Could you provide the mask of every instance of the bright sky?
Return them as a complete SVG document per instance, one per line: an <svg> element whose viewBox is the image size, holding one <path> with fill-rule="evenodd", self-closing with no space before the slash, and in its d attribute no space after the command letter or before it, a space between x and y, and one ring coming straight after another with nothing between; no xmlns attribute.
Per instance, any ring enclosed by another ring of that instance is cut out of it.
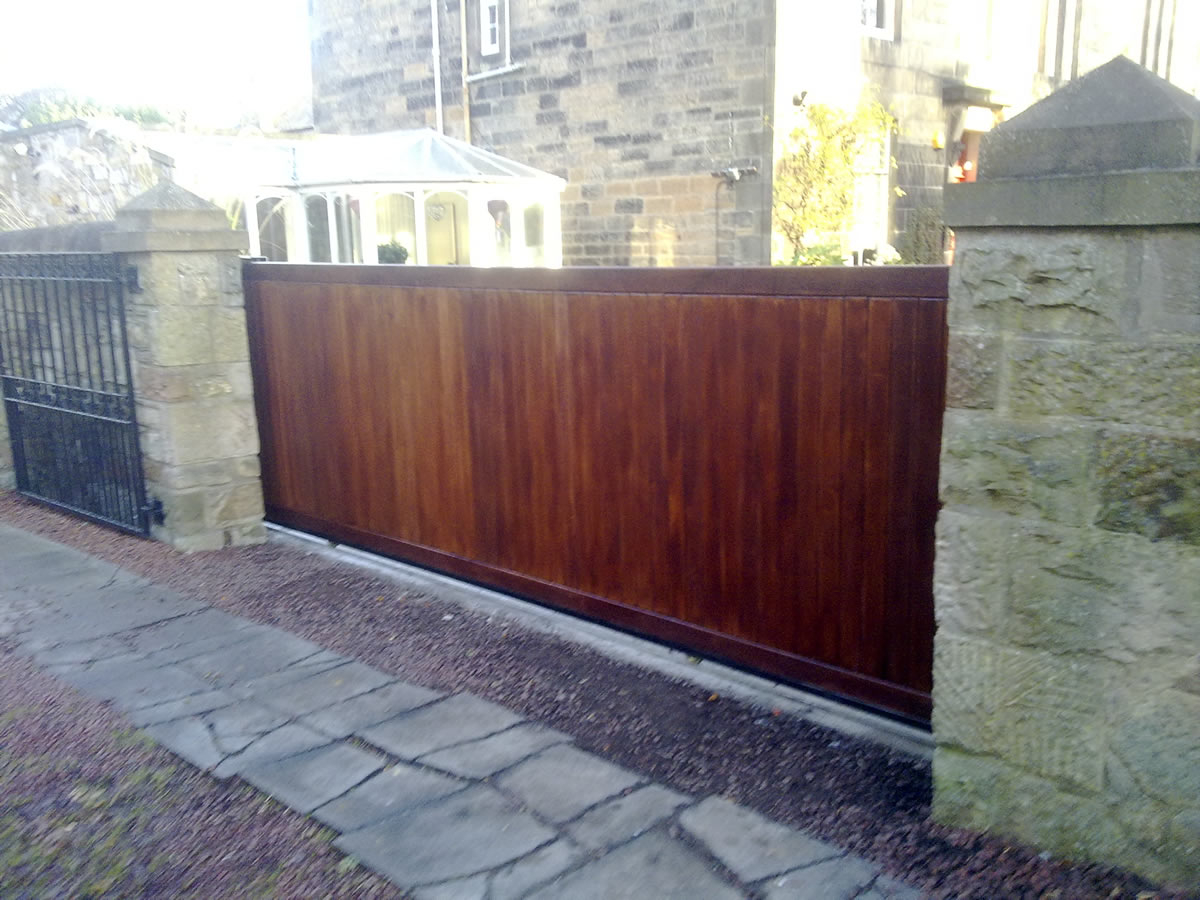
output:
<svg viewBox="0 0 1200 900"><path fill-rule="evenodd" d="M278 112L309 95L307 0L52 0L5 0L0 25L0 95L50 85L109 104L144 104L186 109L196 122L233 124L244 111Z"/></svg>

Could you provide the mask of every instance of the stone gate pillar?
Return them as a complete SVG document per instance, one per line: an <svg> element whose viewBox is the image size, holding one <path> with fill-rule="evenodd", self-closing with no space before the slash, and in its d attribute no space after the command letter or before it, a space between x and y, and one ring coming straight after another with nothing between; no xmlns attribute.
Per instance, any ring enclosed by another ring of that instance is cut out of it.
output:
<svg viewBox="0 0 1200 900"><path fill-rule="evenodd" d="M935 595L937 618L934 683L934 816L942 822L1009 835L1057 854L1118 864L1157 879L1195 884L1200 877L1200 107L1200 101L1120 57L1038 103L985 138L978 183L948 189L946 221L957 233L957 254L951 278L949 383L943 447Z"/></svg>
<svg viewBox="0 0 1200 900"><path fill-rule="evenodd" d="M259 444L253 400L239 254L247 249L246 233L231 230L222 210L172 183L163 182L117 211L115 229L102 236L102 248L125 254L125 263L136 266L140 290L126 293L130 347L148 495L163 502L162 523L154 525L154 536L184 550L203 550L265 541L258 454Z"/></svg>

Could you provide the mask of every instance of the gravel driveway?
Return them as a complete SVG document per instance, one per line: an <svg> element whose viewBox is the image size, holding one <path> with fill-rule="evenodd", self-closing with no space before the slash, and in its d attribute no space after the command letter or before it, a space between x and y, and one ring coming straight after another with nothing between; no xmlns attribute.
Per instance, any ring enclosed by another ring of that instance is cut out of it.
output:
<svg viewBox="0 0 1200 900"><path fill-rule="evenodd" d="M1200 898L1200 894L1159 889L1122 870L1044 858L1029 848L931 823L929 763L753 704L711 694L709 690L605 656L594 649L524 627L503 617L467 610L434 596L404 591L382 576L282 543L185 556L166 547L63 516L11 494L0 494L0 520L105 558L178 591L251 619L280 627L403 678L436 689L467 690L576 737L579 745L690 794L720 794L876 861L890 873L938 898L1040 898L1044 900L1142 898ZM6 753L32 752L44 742L55 742L52 732L3 733ZM80 717L70 745L113 731L110 715ZM69 691L43 677L24 704L55 704ZM233 825L237 843L261 837L268 825L244 816ZM0 653L0 675L26 663ZM314 881L311 889L274 895L322 895L330 891ZM380 885L365 885L357 896L385 896ZM197 840L222 842L224 832L218 829ZM5 692L0 705L8 707L15 701Z"/></svg>

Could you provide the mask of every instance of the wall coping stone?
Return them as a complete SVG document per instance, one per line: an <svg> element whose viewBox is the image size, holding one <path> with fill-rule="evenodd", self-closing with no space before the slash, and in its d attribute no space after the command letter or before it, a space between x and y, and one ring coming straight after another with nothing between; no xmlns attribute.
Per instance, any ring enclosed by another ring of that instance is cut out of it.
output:
<svg viewBox="0 0 1200 900"><path fill-rule="evenodd" d="M973 184L949 185L945 192L945 222L952 228L977 227L1098 227L1182 225L1200 224L1200 169L1181 170L1145 170L1079 175L981 180Z"/></svg>
<svg viewBox="0 0 1200 900"><path fill-rule="evenodd" d="M248 251L248 234L244 231L232 231L227 229L223 231L191 230L167 231L113 231L101 235L101 248L106 251L130 253L147 252L172 252L235 251L244 253Z"/></svg>
<svg viewBox="0 0 1200 900"><path fill-rule="evenodd" d="M162 230L175 231L229 231L231 226L223 211L215 208L209 210L185 209L137 210L121 209L116 215L117 230L134 231Z"/></svg>
<svg viewBox="0 0 1200 900"><path fill-rule="evenodd" d="M92 252L101 250L101 235L115 230L115 222L107 220L44 227L14 231L0 232L0 252Z"/></svg>

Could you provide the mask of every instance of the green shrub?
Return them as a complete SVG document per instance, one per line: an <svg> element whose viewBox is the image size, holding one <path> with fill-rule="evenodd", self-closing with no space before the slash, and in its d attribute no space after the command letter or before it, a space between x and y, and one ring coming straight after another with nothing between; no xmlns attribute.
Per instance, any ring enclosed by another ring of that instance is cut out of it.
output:
<svg viewBox="0 0 1200 900"><path fill-rule="evenodd" d="M385 264L402 264L406 263L409 254L407 248L396 241L378 245L378 262Z"/></svg>

